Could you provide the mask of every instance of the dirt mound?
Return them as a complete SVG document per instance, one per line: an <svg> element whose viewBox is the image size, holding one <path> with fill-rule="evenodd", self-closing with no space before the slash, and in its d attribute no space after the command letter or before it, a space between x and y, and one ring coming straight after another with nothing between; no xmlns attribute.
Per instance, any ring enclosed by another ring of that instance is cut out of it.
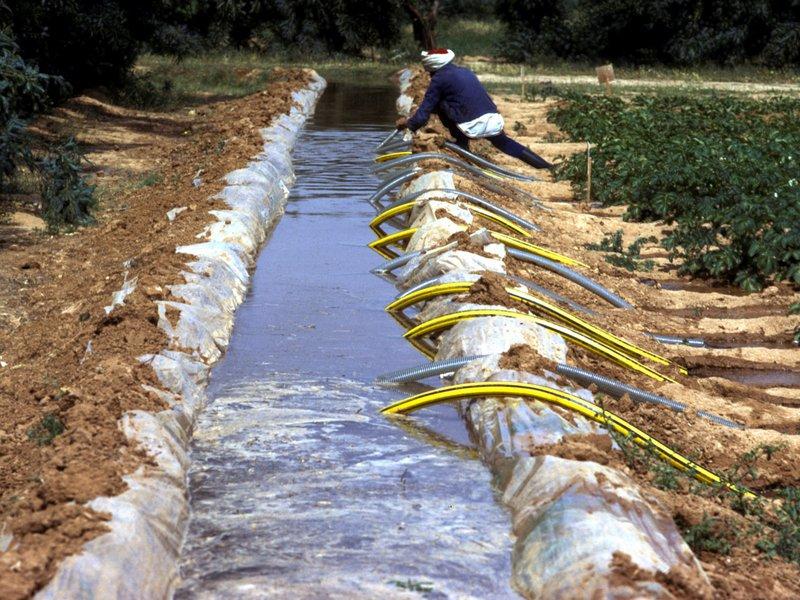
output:
<svg viewBox="0 0 800 600"><path fill-rule="evenodd" d="M117 423L123 413L133 410L157 411L166 407L160 399L142 389L143 384L158 386L151 368L136 359L143 354L157 352L168 343L157 322L155 299L169 299L168 285L183 282L180 273L186 258L175 254L175 246L197 242L196 235L215 220L207 211L225 208L222 202L208 199L223 187L222 176L243 165L263 147L259 129L292 106L291 92L309 82L306 71L279 71L265 91L243 98L172 114L153 114L119 108L91 98L76 98L37 125L41 131L56 131L68 123L79 126L78 141L88 145L98 178L113 177L120 185L104 186L111 196L104 199L99 225L67 236L29 239L0 252L0 272L25 274L1 281L7 287L1 297L14 297L20 313L17 322L0 334L0 424L0 534L12 534L9 550L0 555L0 598L24 598L44 586L61 560L104 531L104 516L81 506L96 496L117 494L126 488L121 476L149 463L146 456L128 445ZM121 306L106 314L114 292L133 277L139 283ZM187 209L169 222L166 212L179 206ZM136 178L141 172L154 173L146 183Z"/></svg>

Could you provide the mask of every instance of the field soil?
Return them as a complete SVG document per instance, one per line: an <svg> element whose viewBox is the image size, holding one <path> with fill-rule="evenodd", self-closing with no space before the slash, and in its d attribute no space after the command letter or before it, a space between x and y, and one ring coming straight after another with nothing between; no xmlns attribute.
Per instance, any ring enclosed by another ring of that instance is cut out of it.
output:
<svg viewBox="0 0 800 600"><path fill-rule="evenodd" d="M165 348L168 340L158 327L155 300L170 299L168 285L182 283L181 269L187 259L176 254L175 246L197 242L196 236L216 220L208 210L226 208L221 201L209 199L224 186L223 175L244 165L264 147L259 130L292 107L291 93L310 81L307 70L274 70L265 90L245 97L166 113L152 113L120 108L93 94L77 97L35 123L34 130L44 136L74 134L87 153L102 202L97 225L61 236L48 236L34 228L41 223L31 216L15 216L15 221L4 226L0 240L0 599L28 598L50 580L61 559L79 551L84 543L104 533L107 517L84 506L95 497L119 494L126 486L122 477L150 461L140 450L129 445L117 425L123 413L133 410L158 411L167 407L142 385L159 386L151 369L136 358ZM135 277L136 290L108 315L114 292ZM185 209L170 222L166 212L176 208Z"/></svg>
<svg viewBox="0 0 800 600"><path fill-rule="evenodd" d="M782 502L775 491L787 487L800 487L800 354L791 337L799 317L786 315L789 305L800 300L799 291L786 284L774 284L759 293L746 294L737 288L683 277L658 243L647 243L640 254L656 263L653 271L629 271L606 262L603 253L585 247L621 229L625 247L638 237L663 237L668 228L662 223L636 223L623 221L624 206L601 208L586 197L576 197L568 181L555 181L549 171L536 171L494 149L488 142L477 142L470 148L504 167L542 179L533 183L509 182L539 197L544 208L534 207L529 199L509 188L505 194L494 193L473 179L456 177L459 188L477 193L539 225L543 231L528 241L586 263L577 269L634 304L630 311L616 308L579 286L531 264L506 258L507 271L559 292L594 312L583 319L670 361L669 365L646 363L676 381L660 383L596 358L577 346L570 348L569 362L686 404L684 413L600 395L605 407L702 465L756 491L762 497L752 506L743 506L736 495L702 485L647 456L602 444L592 447L592 439L566 440L551 448L531 448L533 454L547 453L610 464L634 477L651 499L669 509L698 554L719 598L796 598L800 593L800 567L768 550L780 532L791 537L792 526L780 521ZM546 117L558 100L527 102L516 96L495 96L508 133L548 160L557 163L569 154L586 153L588 143L569 141ZM504 290L512 284L496 276L485 275L465 298L470 301L521 308ZM500 365L534 373L553 368L527 347L514 347ZM444 138L442 126L434 121L414 139L417 149L437 149ZM646 334L650 333L703 338L709 347L694 348L683 345L661 345ZM744 429L726 428L696 415L701 409L744 425ZM408 93L419 103L426 86L427 76L419 72ZM702 593L677 587L672 589L677 597L692 597ZM431 160L429 168L440 167Z"/></svg>

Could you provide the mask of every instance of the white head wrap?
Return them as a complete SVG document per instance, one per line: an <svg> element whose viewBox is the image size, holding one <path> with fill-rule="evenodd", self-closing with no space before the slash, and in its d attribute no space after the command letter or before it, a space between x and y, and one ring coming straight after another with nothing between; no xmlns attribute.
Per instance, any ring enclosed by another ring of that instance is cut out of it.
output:
<svg viewBox="0 0 800 600"><path fill-rule="evenodd" d="M449 63L455 58L455 53L451 50L447 48L446 52L438 51L423 51L421 54L421 59L425 69L430 72L434 72L440 69Z"/></svg>

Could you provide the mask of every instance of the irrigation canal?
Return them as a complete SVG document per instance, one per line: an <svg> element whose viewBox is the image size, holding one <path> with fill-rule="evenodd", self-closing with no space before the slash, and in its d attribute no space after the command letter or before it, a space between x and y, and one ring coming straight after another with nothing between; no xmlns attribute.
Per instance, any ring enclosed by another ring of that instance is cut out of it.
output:
<svg viewBox="0 0 800 600"><path fill-rule="evenodd" d="M394 118L395 88L333 84L329 86L296 146L294 157L297 178L284 216L259 257L250 294L238 312L234 334L226 357L214 370L209 395L211 402L196 428L190 477L192 513L182 566L183 581L177 598L373 598L380 597L493 598L516 597L509 586L511 549L509 517L493 493L489 473L474 456L460 419L451 407L439 407L399 423L379 415L378 409L412 390L381 388L371 383L377 374L422 362L422 357L402 340L400 328L382 310L395 294L394 288L368 272L382 260L365 246L371 238L367 224L375 212L365 201L379 183L369 172L373 151Z"/></svg>

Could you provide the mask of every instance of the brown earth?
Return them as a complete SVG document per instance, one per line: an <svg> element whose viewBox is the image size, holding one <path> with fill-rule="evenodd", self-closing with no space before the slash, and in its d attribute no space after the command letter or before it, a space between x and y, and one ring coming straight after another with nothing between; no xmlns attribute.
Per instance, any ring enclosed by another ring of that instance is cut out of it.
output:
<svg viewBox="0 0 800 600"><path fill-rule="evenodd" d="M143 354L159 352L168 342L157 326L156 299L170 298L165 286L182 282L180 272L187 259L174 253L177 245L197 242L195 236L216 219L207 211L225 207L221 201L208 199L223 187L222 175L245 165L264 145L258 130L292 106L291 92L307 84L310 74L301 70L276 70L266 90L250 96L166 114L141 112L113 106L90 95L77 97L34 126L40 134L75 133L94 165L94 180L104 191L98 225L56 237L23 231L2 231L0 255L0 513L0 599L27 598L47 583L62 558L79 551L83 543L103 533L105 516L84 506L91 498L121 493L126 487L121 476L149 463L146 455L128 444L116 423L129 410L157 411L166 408L161 400L141 388L143 384L159 386L150 368L136 359ZM139 278L135 291L108 316L104 309L126 278ZM48 443L41 424L63 424L64 431ZM175 207L188 207L171 223L165 215Z"/></svg>
<svg viewBox="0 0 800 600"><path fill-rule="evenodd" d="M504 193L496 193L474 178L457 175L457 187L480 195L542 227L529 241L586 263L577 269L634 304L632 311L615 308L585 289L550 272L511 258L505 259L508 272L547 287L594 311L589 316L564 305L560 307L615 335L668 359L673 366L641 361L652 368L675 379L677 383L654 381L571 345L568 362L684 403L688 409L680 414L658 406L601 396L606 409L618 414L689 458L762 494L757 510L743 511L735 496L697 483L667 468L668 476L653 467L653 458L612 447L607 436L569 438L549 447L531 446L532 454L548 454L611 465L635 477L643 490L671 510L679 527L690 532L710 523L707 537L724 542L720 551L696 544L696 550L719 598L787 598L800 596L800 566L757 549L756 542L774 539L782 500L775 498L776 489L800 486L800 409L800 389L781 383L784 370L800 376L800 353L790 340L800 318L787 316L788 305L800 300L799 290L779 282L760 293L746 294L734 287L683 278L658 243L646 243L641 254L657 263L653 272L629 272L606 262L602 253L585 248L621 228L625 246L638 237L663 237L667 227L662 223L634 223L621 220L625 207L598 208L585 198L576 198L568 182L555 182L549 172L535 171L541 182L506 182ZM513 136L553 163L566 155L586 151L587 144L570 142L546 118L557 100L526 103L513 96L494 98ZM617 576L631 581L656 579L678 597L695 597L700 587L678 573L642 573L628 557L618 556L612 565ZM463 299L470 302L501 305L526 312L530 309L509 296L506 289L517 284L496 274L484 275ZM555 367L528 347L517 346L501 358L500 367L538 373ZM511 170L534 174L526 165L499 153L487 142L477 142L470 149ZM710 342L710 348L660 345L645 332L704 338ZM445 131L434 117L417 149L441 149ZM723 427L697 416L700 409L746 425L744 430ZM745 367L761 377L758 387L728 379ZM426 74L414 80L408 92L418 103L426 87ZM514 187L536 195L545 208L537 208ZM467 250L465 232L451 238ZM689 377L678 372L678 365L689 367Z"/></svg>

